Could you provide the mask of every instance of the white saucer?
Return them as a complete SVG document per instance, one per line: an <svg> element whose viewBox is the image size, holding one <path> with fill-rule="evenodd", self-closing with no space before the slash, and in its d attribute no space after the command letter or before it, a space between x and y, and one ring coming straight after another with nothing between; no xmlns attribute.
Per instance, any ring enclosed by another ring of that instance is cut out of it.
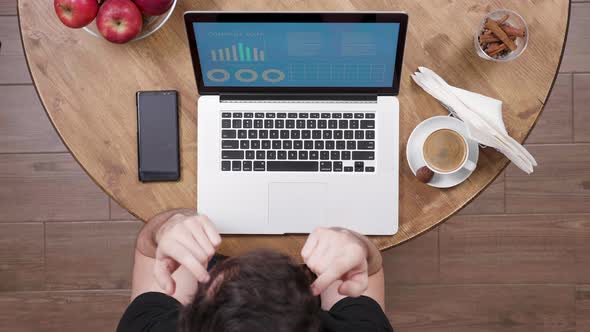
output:
<svg viewBox="0 0 590 332"><path fill-rule="evenodd" d="M469 152L468 159L477 164L479 153L479 147L477 143L469 138L469 133L467 128L463 122L455 118L448 116L435 116L422 122L414 129L409 138L406 148L406 156L410 168L415 175L417 170L425 165L422 153L422 147L423 143L429 134L437 130L446 128L454 130L460 133L467 139L469 146ZM439 188L447 188L455 186L461 183L469 177L473 171L463 169L456 173L447 175L442 175L435 173L428 185Z"/></svg>

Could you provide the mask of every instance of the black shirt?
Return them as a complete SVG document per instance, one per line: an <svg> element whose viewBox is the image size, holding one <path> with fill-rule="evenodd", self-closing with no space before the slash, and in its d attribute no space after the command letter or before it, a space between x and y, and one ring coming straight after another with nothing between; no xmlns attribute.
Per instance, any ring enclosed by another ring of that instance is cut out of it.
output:
<svg viewBox="0 0 590 332"><path fill-rule="evenodd" d="M128 307L118 325L117 332L176 332L181 305L177 300L163 293L149 292L138 296ZM321 311L320 316L323 332L394 332L385 314L377 302L365 295L358 298L345 298L336 303L329 311Z"/></svg>

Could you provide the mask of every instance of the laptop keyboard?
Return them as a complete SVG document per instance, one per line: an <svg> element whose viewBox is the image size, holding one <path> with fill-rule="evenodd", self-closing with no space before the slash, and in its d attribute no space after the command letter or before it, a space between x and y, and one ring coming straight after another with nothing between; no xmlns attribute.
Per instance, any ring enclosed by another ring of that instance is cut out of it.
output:
<svg viewBox="0 0 590 332"><path fill-rule="evenodd" d="M228 172L249 172L253 171L288 172L375 172L375 112L242 112L226 111L222 113L221 170Z"/></svg>

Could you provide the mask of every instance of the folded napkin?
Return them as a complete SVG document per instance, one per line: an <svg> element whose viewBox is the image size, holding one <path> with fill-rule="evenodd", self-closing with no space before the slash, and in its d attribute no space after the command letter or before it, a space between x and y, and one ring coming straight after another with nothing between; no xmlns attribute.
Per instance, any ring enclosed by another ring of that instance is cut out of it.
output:
<svg viewBox="0 0 590 332"><path fill-rule="evenodd" d="M469 132L470 138L482 144L496 149L503 154L522 170L528 174L532 173L537 163L532 155L519 143L508 134L502 118L502 101L451 86L432 70L424 67L419 67L412 77L414 81L428 93L438 100L452 113L465 123Z"/></svg>

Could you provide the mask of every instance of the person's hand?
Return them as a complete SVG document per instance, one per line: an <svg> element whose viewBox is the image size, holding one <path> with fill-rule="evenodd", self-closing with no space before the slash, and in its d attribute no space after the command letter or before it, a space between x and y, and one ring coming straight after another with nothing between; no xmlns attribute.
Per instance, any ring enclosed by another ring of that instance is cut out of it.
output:
<svg viewBox="0 0 590 332"><path fill-rule="evenodd" d="M366 245L353 233L344 229L317 228L309 236L301 252L302 257L305 263L318 277L311 286L314 295L318 295L339 279L342 283L337 290L341 295L355 297L359 296L368 288L368 274L367 251Z"/></svg>
<svg viewBox="0 0 590 332"><path fill-rule="evenodd" d="M209 261L215 253L215 249L221 244L221 238L211 221L205 216L200 216L193 214L185 214L179 213L172 216L157 232L155 236L155 241L157 245L154 269L155 277L160 287L168 294L173 294L176 286L172 274L181 265L185 266L196 278L199 282L204 283L208 281L209 275L206 268Z"/></svg>

